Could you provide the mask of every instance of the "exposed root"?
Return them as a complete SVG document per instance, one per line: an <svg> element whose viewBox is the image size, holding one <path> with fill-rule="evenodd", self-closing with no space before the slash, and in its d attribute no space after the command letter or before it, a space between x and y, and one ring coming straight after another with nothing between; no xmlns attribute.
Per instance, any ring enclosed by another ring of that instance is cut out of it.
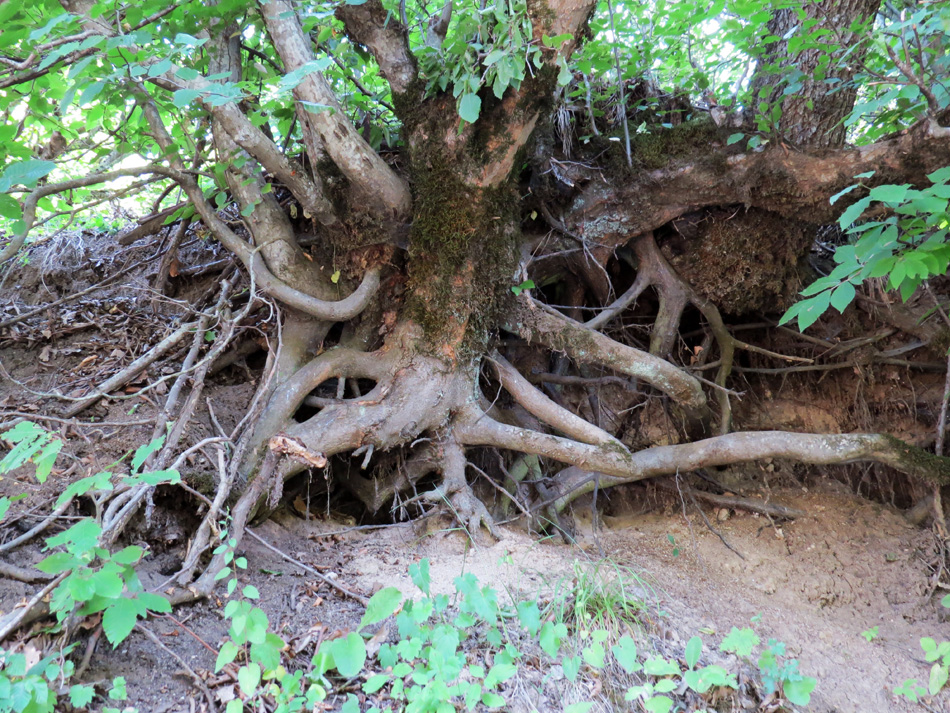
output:
<svg viewBox="0 0 950 713"><path fill-rule="evenodd" d="M784 458L811 464L843 464L862 461L881 462L922 481L934 484L950 484L950 459L939 457L887 435L877 434L807 434L772 431L734 433L679 445L654 447L635 453L609 446L595 446L497 422L473 408L466 413L456 430L460 442L467 445L490 445L552 458L577 467L567 469L558 477L557 486L560 496L556 509L561 510L573 499L598 487L606 487L679 472L686 472L712 466L727 465L770 458Z"/></svg>
<svg viewBox="0 0 950 713"><path fill-rule="evenodd" d="M600 329L636 300L651 285L657 292L659 305L651 336L650 353L663 359L670 354L676 341L683 312L690 303L703 314L718 345L720 354L718 371L714 384L720 411L719 433L724 434L731 430L731 405L725 383L732 370L735 350L742 349L785 360L812 363L811 359L778 354L736 339L727 328L716 305L701 295L679 275L666 259L655 242L652 232L648 232L634 241L634 250L637 257L637 277L632 287L599 315L584 324L589 329Z"/></svg>
<svg viewBox="0 0 950 713"><path fill-rule="evenodd" d="M458 442L450 438L442 442L442 471L443 479L442 486L421 495L420 498L430 502L448 505L455 519L466 529L470 539L474 542L481 526L485 526L486 530L497 540L502 538L483 502L475 496L466 480L465 474L466 462L464 450Z"/></svg>
<svg viewBox="0 0 950 713"><path fill-rule="evenodd" d="M704 421L708 416L706 398L700 383L691 376L664 359L617 342L527 297L522 298L519 309L507 328L526 339L567 354L580 363L598 364L645 381L669 396L697 421Z"/></svg>

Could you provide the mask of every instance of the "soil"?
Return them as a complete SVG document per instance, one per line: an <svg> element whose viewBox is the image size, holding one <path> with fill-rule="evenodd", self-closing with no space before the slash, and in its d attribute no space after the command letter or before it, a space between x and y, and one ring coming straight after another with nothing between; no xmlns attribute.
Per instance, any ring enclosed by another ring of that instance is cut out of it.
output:
<svg viewBox="0 0 950 713"><path fill-rule="evenodd" d="M890 693L906 679L927 680L929 670L919 646L920 637L949 638L950 621L931 595L932 532L910 524L894 503L907 506L921 493L888 491L873 471L848 468L805 470L779 464L711 474L738 496L784 504L806 514L792 521L777 521L739 509L698 508L678 493L676 479L602 492L598 528L592 528L590 501L575 502L576 538L574 545L504 526L502 541L475 546L446 520L361 531L319 496L316 481L309 511L301 495L255 530L276 548L348 588L367 596L386 585L414 591L406 570L411 563L430 558L434 591L448 592L459 573L472 572L482 581L532 598L604 560L635 570L641 581L640 595L662 611L667 638L676 645L699 633L713 647L734 627L754 626L762 639L779 639L800 662L802 672L819 680L810 710L826 713L924 710ZM174 313L173 303L145 316L126 286L0 332L0 427L16 422L16 413L56 414L55 402L38 394L58 386L79 391L132 359L156 322ZM102 639L82 679L100 683L122 675L128 680L129 705L151 713L204 711L206 703L172 650L224 701L235 682L213 674L216 652L226 632L219 598L175 610L148 623L167 651L136 631L114 651ZM70 443L49 480L41 487L24 473L0 480L0 495L27 494L4 520L5 540L28 528L70 481L109 466L125 452L149 440L156 409L149 396L129 397L97 406L89 413L124 426L77 427L44 422ZM363 606L248 537L241 545L249 565L242 582L259 588L263 608L302 666L309 660L315 643L357 626ZM761 401L749 400L738 412L748 425L826 431L856 429L853 408L863 375L856 370L802 390L803 381L779 385ZM21 268L0 290L0 320L99 280L109 266L76 258L76 243L59 245L60 257ZM147 542L151 549L140 574L146 587L160 587L181 560L198 507L177 490L160 496L152 522L129 533L129 542ZM932 415L919 410L925 391L939 397L943 375L901 385L902 374L871 381L861 396L864 414L897 424L888 430L924 446L930 437ZM228 431L244 413L259 375L239 361L209 382L207 394L219 422ZM0 579L0 610L6 612L29 597L36 586ZM44 556L35 541L4 558L25 567ZM198 245L180 255L184 267L216 259L212 248ZM188 445L214 432L206 409L196 418ZM212 465L197 454L184 477L195 483ZM928 704L931 711L950 711L947 693ZM97 252L94 238L79 243L83 257ZM151 274L142 272L130 284L147 290ZM176 288L183 296L203 287L184 281ZM29 646L54 643L39 634ZM876 627L878 636L869 642L861 634ZM149 370L162 374L161 361Z"/></svg>
<svg viewBox="0 0 950 713"><path fill-rule="evenodd" d="M922 707L896 698L890 691L908 678L926 680L929 670L919 646L921 636L946 637L950 623L927 596L928 574L923 560L931 542L929 533L908 524L900 512L831 487L773 491L771 500L806 511L808 516L780 523L736 509L723 522L715 509L704 513L741 557L728 549L694 510L685 518L673 499L651 512L608 517L596 533L582 520L574 547L506 527L501 542L473 547L466 536L451 528L423 533L410 526L371 531L348 530L347 522L303 519L284 510L256 530L271 544L354 590L368 594L388 585L410 594L414 589L406 569L422 558L430 559L433 591L452 593L454 577L469 571L483 583L532 597L575 575L577 567L593 567L604 560L632 569L643 580L642 597L666 612L664 623L674 648L700 633L707 645L715 645L734 627L752 626L763 641L771 637L785 643L803 673L819 679L809 710L824 713L921 711ZM250 539L245 550L249 565L246 581L260 588L263 605L280 633L291 641L355 627L364 609ZM130 683L150 680L156 671L177 672L159 687L130 685L131 702L144 711L184 713L201 700L187 681L177 675L180 665L136 633L114 653L102 644L88 675L92 680L124 675ZM175 612L175 616L211 647L206 647L171 620L160 620L149 626L196 671L210 672L225 629L215 603L204 603ZM936 700L929 710L950 711L946 700ZM878 626L878 637L869 642L861 634Z"/></svg>

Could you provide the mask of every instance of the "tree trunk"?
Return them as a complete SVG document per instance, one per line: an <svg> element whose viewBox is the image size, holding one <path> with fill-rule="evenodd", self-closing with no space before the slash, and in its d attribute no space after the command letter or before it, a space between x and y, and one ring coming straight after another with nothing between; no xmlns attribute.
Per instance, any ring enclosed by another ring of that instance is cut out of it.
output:
<svg viewBox="0 0 950 713"><path fill-rule="evenodd" d="M823 2L809 2L795 8L777 9L768 23L769 33L780 40L766 46L752 83L752 97L761 128L767 130L771 123L777 129L781 138L800 148L822 148L843 146L847 130L842 121L853 108L858 88L852 84L855 70L865 53L863 33L859 28L872 20L881 0L827 0ZM780 111L779 125L775 126L773 110ZM814 40L810 37L817 33L825 33Z"/></svg>

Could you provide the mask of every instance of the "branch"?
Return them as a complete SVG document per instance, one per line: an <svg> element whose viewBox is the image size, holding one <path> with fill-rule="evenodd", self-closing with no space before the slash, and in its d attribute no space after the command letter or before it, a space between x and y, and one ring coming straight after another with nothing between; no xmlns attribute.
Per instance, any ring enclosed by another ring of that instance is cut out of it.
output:
<svg viewBox="0 0 950 713"><path fill-rule="evenodd" d="M92 47L70 53L42 69L26 69L42 59L42 49L58 46L58 40L35 49L27 59L22 62L18 68L24 70L18 73L0 80L0 89L27 82L45 75L64 64L69 65L83 58L100 52L99 47ZM143 19L128 31L132 32L154 22L175 10L180 6L180 2L175 2ZM113 31L102 32L102 25L95 24L93 29L87 30L90 36L98 34L115 35ZM92 22L85 14L83 23Z"/></svg>
<svg viewBox="0 0 950 713"><path fill-rule="evenodd" d="M150 166L134 168L120 169L109 172L94 174L84 177L38 187L32 191L26 199L23 206L23 229L14 235L10 241L0 253L0 265L4 262L15 255L23 245L35 221L38 202L44 197L74 189L111 181L122 177L139 176L149 173L161 173L160 167Z"/></svg>
<svg viewBox="0 0 950 713"><path fill-rule="evenodd" d="M305 211L314 217L324 226L332 226L339 222L331 203L327 198L318 174L312 179L300 165L288 158L272 140L250 121L235 103L216 104L209 101L203 95L202 100L205 107L219 122L235 143L245 150L269 172L280 180L300 202ZM203 92L213 91L215 84L201 77L184 83L168 73L164 78L172 85L178 84L188 88Z"/></svg>
<svg viewBox="0 0 950 713"><path fill-rule="evenodd" d="M733 153L726 147L725 131L720 141L698 147L693 156L658 170L637 172L621 189L601 181L593 181L575 199L565 221L570 230L589 241L613 247L627 242L631 237L656 229L680 216L706 206L736 204L766 209L788 218L814 224L834 222L844 208L867 194L863 191L853 191L831 206L829 197L858 181L853 176L875 170L873 185L892 183L927 184L926 174L947 165L950 148L950 129L927 119L897 136L870 145L809 153L784 150L777 146L758 152Z"/></svg>
<svg viewBox="0 0 950 713"><path fill-rule="evenodd" d="M404 93L418 74L415 59L409 49L407 28L390 15L379 0L370 0L360 5L341 5L336 12L337 18L343 22L347 35L355 42L366 46L373 54L380 68L380 73L389 83L394 95Z"/></svg>
<svg viewBox="0 0 950 713"><path fill-rule="evenodd" d="M315 109L307 114L310 123L320 136L326 153L353 185L361 189L370 206L375 204L375 212L386 219L405 219L410 213L411 198L408 186L382 159L359 134L346 115L322 73L313 71L306 74L293 91L297 101ZM269 34L288 72L298 71L314 60L309 40L304 33L292 4L287 0L272 0L260 7ZM330 106L330 111L321 109Z"/></svg>
<svg viewBox="0 0 950 713"><path fill-rule="evenodd" d="M253 271L255 280L261 289L286 304L314 317L327 321L345 321L361 313L370 302L378 289L380 268L376 267L367 270L359 287L347 298L337 301L322 300L297 290L274 276L261 259L256 259L257 251L236 235L218 215L208 202L194 178L180 168L178 160L179 168L152 167L152 171L172 178L180 184L206 226L222 244L236 255L249 271ZM143 102L144 113L157 142L168 155L174 156L174 145L154 104L149 99Z"/></svg>

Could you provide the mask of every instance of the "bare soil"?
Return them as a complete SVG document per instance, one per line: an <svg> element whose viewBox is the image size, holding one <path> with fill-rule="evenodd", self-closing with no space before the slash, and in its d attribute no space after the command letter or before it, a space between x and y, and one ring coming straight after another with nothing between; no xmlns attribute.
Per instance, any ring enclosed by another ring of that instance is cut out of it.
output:
<svg viewBox="0 0 950 713"><path fill-rule="evenodd" d="M734 627L752 626L764 641L771 637L787 644L789 655L799 658L802 672L820 681L808 710L830 713L925 710L892 695L892 689L910 677L925 681L929 670L918 645L922 636L948 636L950 623L927 596L928 572L924 563L931 535L907 523L898 511L846 493L836 486L772 492L771 499L810 513L792 522L771 523L764 517L733 510L723 522L712 508L704 514L742 558L728 549L693 510L685 519L676 501L649 513L608 517L596 533L582 521L575 547L553 539L543 540L507 527L501 542L473 547L467 537L453 528L423 532L411 526L321 536L349 529L346 522L302 518L284 511L256 530L270 543L350 588L368 594L384 586L396 586L406 593L414 591L406 569L421 558L430 558L434 591L450 593L456 576L470 571L481 581L531 598L576 575L576 567L594 566L603 556L640 574L644 597L667 613L664 624L675 648L699 632L707 644L715 646ZM293 645L354 627L363 609L251 540L247 541L248 581L261 589L263 605L277 628ZM143 711L187 712L203 704L187 680L179 676L180 665L137 633L112 654L102 643L89 674L92 679L124 675L130 682L131 701ZM225 628L215 602L207 602L174 613L183 625L164 619L150 625L195 671L209 677ZM950 711L944 696L929 704L932 711ZM134 684L154 680L155 671L163 671L161 686ZM879 636L869 643L861 633L877 626Z"/></svg>

